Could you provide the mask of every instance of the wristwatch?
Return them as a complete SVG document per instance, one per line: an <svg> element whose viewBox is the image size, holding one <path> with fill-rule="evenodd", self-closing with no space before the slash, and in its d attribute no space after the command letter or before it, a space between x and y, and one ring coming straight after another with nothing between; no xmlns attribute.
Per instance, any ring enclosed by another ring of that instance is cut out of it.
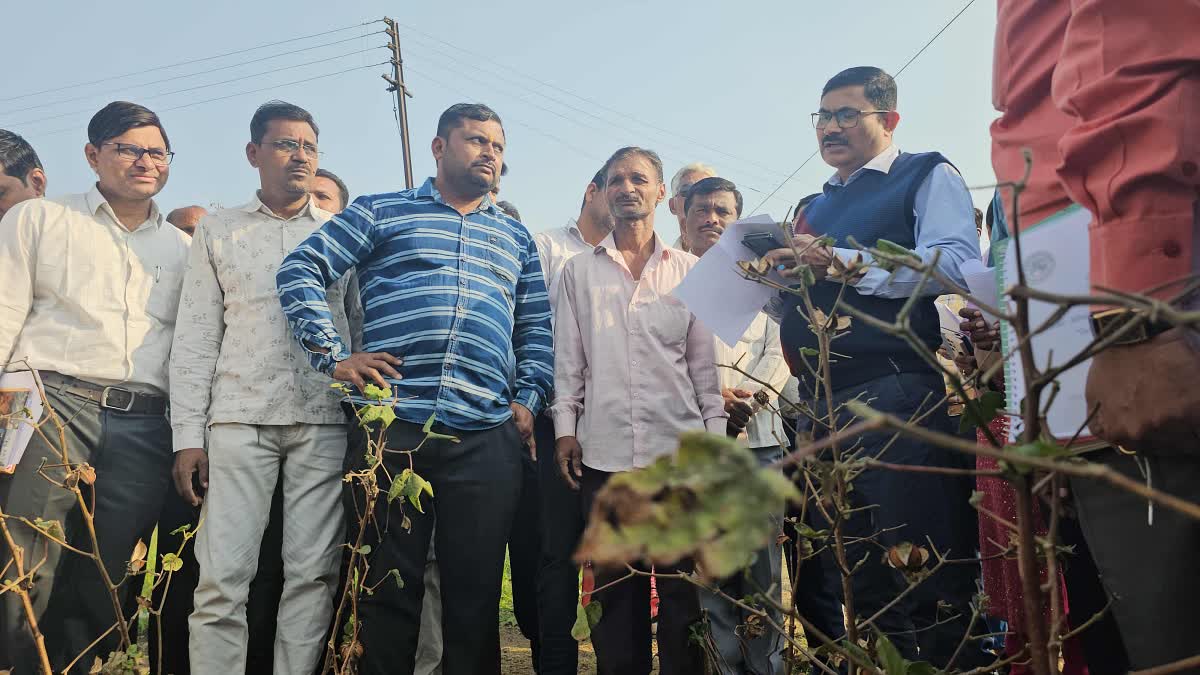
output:
<svg viewBox="0 0 1200 675"><path fill-rule="evenodd" d="M1120 346L1138 344L1148 341L1174 327L1173 325L1162 321L1149 319L1144 311L1122 308L1117 308L1093 313L1090 320L1094 337L1103 337L1122 329L1129 323L1135 324L1130 328L1126 329L1124 333L1111 344Z"/></svg>

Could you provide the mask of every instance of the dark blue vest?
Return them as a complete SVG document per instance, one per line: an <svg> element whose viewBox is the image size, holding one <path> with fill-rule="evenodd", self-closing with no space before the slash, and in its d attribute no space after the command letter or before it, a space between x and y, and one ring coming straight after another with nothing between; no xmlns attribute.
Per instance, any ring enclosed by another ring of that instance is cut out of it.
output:
<svg viewBox="0 0 1200 675"><path fill-rule="evenodd" d="M861 246L872 247L881 238L911 249L915 247L914 198L921 184L936 165L950 162L938 152L916 154L900 153L887 174L866 170L847 186L825 186L824 193L811 202L804 213L809 231L816 236L829 236L835 239L835 246L851 248L845 239L851 235ZM903 372L926 372L931 367L904 341L855 320L847 333L831 343L831 350L842 356L832 355L831 378L835 389L854 385L888 374ZM798 297L786 294L786 313L780 330L783 347L796 375L808 374L800 364L799 349L804 348L817 349L817 339L808 326L807 319L795 308L802 303ZM894 322L906 298L892 299L860 294L850 286L841 295L841 302L889 323ZM909 315L911 327L931 351L941 343L939 319L933 295L918 301ZM842 286L840 282L820 281L809 290L815 305L828 314L832 312Z"/></svg>

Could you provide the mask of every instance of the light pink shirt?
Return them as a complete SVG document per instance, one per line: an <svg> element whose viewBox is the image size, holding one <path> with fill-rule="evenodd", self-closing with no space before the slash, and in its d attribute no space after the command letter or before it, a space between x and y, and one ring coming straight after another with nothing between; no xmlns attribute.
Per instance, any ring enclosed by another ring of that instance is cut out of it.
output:
<svg viewBox="0 0 1200 675"><path fill-rule="evenodd" d="M666 247L655 234L654 251L639 280L633 278L611 234L591 252L574 256L563 269L555 318L555 401L550 411L555 423L556 437L576 436L581 444L584 465L612 473L646 466L659 456L676 451L680 432L706 430L719 434L725 433L726 417L720 393L713 334L695 319L682 303L670 294L698 259L694 255Z"/></svg>

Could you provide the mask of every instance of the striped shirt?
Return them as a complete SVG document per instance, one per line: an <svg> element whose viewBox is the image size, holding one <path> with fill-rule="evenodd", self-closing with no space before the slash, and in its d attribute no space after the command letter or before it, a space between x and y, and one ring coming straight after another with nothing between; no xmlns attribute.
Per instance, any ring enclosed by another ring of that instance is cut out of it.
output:
<svg viewBox="0 0 1200 675"><path fill-rule="evenodd" d="M334 328L324 289L357 266L364 312L363 350L390 353L402 359L401 379L389 381L398 395L397 418L419 424L431 417L453 429L474 430L495 427L510 418L509 402L519 403L538 415L553 384L552 321L543 274L532 235L522 224L506 215L486 196L477 209L464 216L444 202L431 177L418 189L359 197L350 207L318 229L285 258L276 277L282 306L297 340L308 350L313 368L331 375L337 362L350 356L346 341ZM320 354L309 347L329 349Z"/></svg>

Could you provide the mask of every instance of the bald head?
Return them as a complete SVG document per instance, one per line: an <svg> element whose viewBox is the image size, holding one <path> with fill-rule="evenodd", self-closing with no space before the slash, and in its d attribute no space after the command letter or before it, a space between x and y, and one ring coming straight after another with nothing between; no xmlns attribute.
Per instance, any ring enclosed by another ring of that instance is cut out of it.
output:
<svg viewBox="0 0 1200 675"><path fill-rule="evenodd" d="M190 236L193 234L200 220L208 214L207 210L203 207L196 205L176 208L168 214L167 221Z"/></svg>

